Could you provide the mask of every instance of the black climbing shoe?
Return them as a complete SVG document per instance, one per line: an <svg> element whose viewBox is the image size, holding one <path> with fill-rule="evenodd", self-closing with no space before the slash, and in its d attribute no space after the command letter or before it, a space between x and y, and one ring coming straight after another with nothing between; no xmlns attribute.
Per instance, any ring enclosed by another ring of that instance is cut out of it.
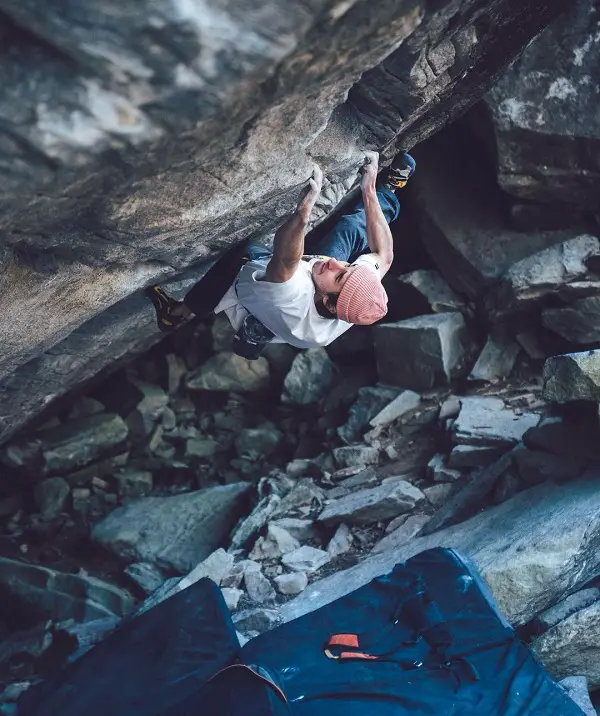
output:
<svg viewBox="0 0 600 716"><path fill-rule="evenodd" d="M182 316L175 316L171 315L172 309L180 303L168 296L160 286L154 285L146 289L145 293L151 301L156 311L157 323L160 330L166 332L172 330L179 325L185 320Z"/></svg>
<svg viewBox="0 0 600 716"><path fill-rule="evenodd" d="M406 152L403 152L396 157L390 166L387 180L387 184L395 189L404 187L416 169L416 163L412 156Z"/></svg>

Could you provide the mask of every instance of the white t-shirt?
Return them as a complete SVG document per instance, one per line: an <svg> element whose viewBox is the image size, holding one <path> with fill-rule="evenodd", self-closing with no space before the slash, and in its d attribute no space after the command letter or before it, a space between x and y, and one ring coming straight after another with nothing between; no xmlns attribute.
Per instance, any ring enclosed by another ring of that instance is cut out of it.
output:
<svg viewBox="0 0 600 716"><path fill-rule="evenodd" d="M354 325L339 319L329 319L319 316L314 301L315 289L312 277L312 267L315 262L327 257L313 257L309 260L301 260L293 277L283 283L268 282L263 280L269 259L250 261L243 266L234 282L215 309L215 313L225 312L236 332L249 312L253 315L276 335L272 342L290 344L301 349L326 346ZM359 257L353 265L367 266L380 277L379 265L374 254L366 254Z"/></svg>

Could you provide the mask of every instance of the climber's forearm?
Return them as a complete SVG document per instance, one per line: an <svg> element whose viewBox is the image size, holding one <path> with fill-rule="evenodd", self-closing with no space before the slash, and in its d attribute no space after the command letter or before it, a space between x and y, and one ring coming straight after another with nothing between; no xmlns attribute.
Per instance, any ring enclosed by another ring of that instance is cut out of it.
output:
<svg viewBox="0 0 600 716"><path fill-rule="evenodd" d="M393 259L393 238L387 221L380 206L376 192L374 187L363 189L363 201L365 209L367 234L368 245L372 253L378 254L382 263L382 273L385 273L392 263Z"/></svg>
<svg viewBox="0 0 600 716"><path fill-rule="evenodd" d="M273 253L282 264L291 266L298 264L304 254L304 240L306 229L308 222L308 217L298 209L277 231L274 238Z"/></svg>

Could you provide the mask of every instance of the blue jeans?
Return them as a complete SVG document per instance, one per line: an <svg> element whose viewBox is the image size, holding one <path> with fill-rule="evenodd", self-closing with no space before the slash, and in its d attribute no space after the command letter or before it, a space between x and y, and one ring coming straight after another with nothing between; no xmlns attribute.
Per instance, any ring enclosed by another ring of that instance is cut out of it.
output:
<svg viewBox="0 0 600 716"><path fill-rule="evenodd" d="M328 234L311 247L311 254L323 255L351 263L363 254L370 253L367 240L366 217L364 206L361 199L349 213L343 215ZM400 203L393 190L382 186L377 192L379 203L388 224L397 218L400 211ZM271 252L262 245L250 244L248 248L248 256L252 261L271 257Z"/></svg>

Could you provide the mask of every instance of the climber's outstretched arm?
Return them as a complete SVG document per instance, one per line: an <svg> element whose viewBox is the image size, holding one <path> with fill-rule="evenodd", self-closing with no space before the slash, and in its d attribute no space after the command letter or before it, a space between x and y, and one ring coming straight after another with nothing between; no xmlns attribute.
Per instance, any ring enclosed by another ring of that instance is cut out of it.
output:
<svg viewBox="0 0 600 716"><path fill-rule="evenodd" d="M320 193L323 175L319 166L315 163L312 177L306 194L299 204L293 215L277 230L274 240L273 255L267 267L264 280L275 283L283 283L292 278L304 253L304 241L305 233L312 209Z"/></svg>

